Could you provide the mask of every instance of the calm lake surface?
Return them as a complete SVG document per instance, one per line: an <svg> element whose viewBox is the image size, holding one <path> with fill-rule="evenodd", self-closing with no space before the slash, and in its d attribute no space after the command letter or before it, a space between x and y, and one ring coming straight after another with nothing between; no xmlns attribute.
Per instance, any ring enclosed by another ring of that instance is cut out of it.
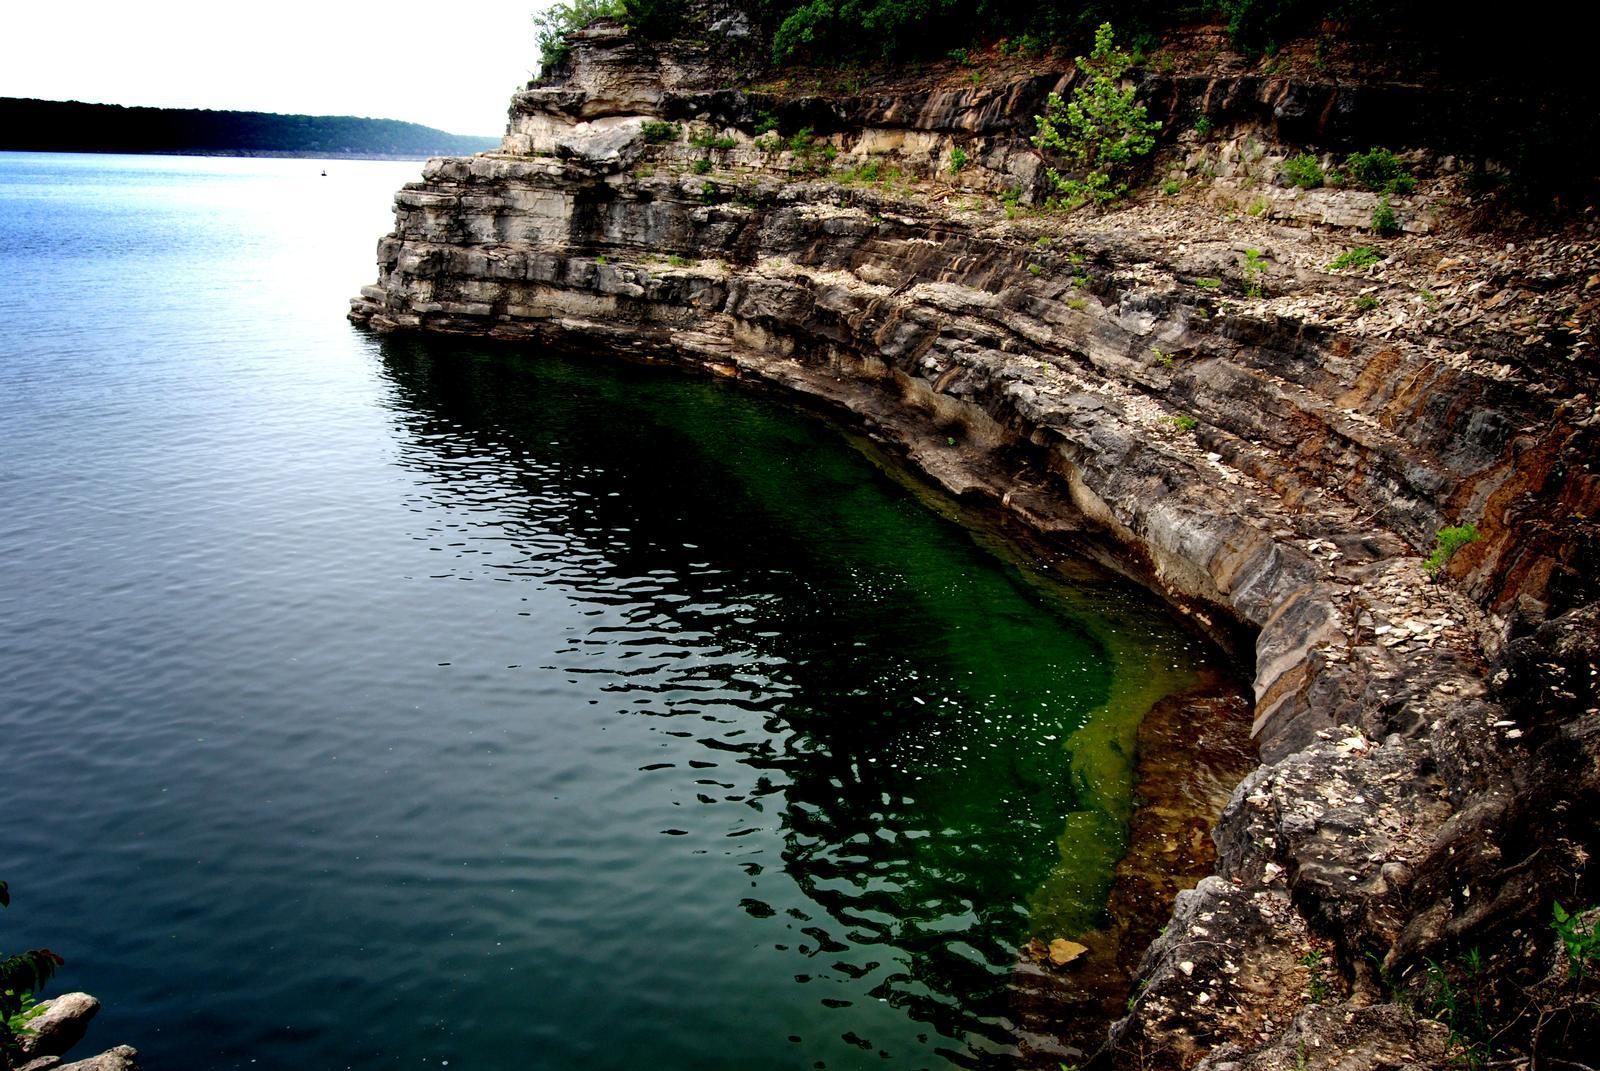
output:
<svg viewBox="0 0 1600 1071"><path fill-rule="evenodd" d="M1020 943L1094 926L1125 835L1132 730L1153 701L1187 686L1208 656L1148 600L1085 574L1079 585L956 523L826 423L729 385L615 363L372 338L344 322L345 299L369 281L392 194L421 164L0 154L0 740L7 794L0 863L15 903L0 919L0 950L48 944L69 960L55 989L87 989L107 1003L86 1045L135 1044L150 1067L772 1069L974 1065L1007 1044L1007 981Z"/></svg>

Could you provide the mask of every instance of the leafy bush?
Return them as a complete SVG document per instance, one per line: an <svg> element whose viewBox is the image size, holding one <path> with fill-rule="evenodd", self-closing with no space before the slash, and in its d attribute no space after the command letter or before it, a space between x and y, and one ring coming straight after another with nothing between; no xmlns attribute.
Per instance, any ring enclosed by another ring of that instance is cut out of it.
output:
<svg viewBox="0 0 1600 1071"><path fill-rule="evenodd" d="M1570 915L1558 901L1553 904L1554 921L1552 925L1567 952L1569 977L1574 980L1580 981L1594 973L1600 965L1600 933L1592 922L1586 924L1578 917L1586 912Z"/></svg>
<svg viewBox="0 0 1600 1071"><path fill-rule="evenodd" d="M1323 186L1325 179L1325 175L1316 156L1310 153L1304 153L1284 160L1282 167L1284 175L1290 184L1303 189L1313 189Z"/></svg>
<svg viewBox="0 0 1600 1071"><path fill-rule="evenodd" d="M655 39L664 39L672 36L681 28L687 5L686 0L621 0L622 17L631 29L645 37Z"/></svg>
<svg viewBox="0 0 1600 1071"><path fill-rule="evenodd" d="M1380 303L1377 297L1371 294L1363 294L1356 297L1352 303L1353 307L1359 312L1363 313L1372 311L1378 308Z"/></svg>
<svg viewBox="0 0 1600 1071"><path fill-rule="evenodd" d="M641 127L641 132L646 142L650 144L658 144L676 141L679 137L681 132L679 127L675 124L657 120L646 120Z"/></svg>
<svg viewBox="0 0 1600 1071"><path fill-rule="evenodd" d="M1480 535L1474 524L1458 526L1450 526L1439 529L1436 534L1434 550L1424 562L1423 567L1431 579L1437 580L1450 559L1463 547L1479 539Z"/></svg>
<svg viewBox="0 0 1600 1071"><path fill-rule="evenodd" d="M711 160L706 158L695 159L691 165L691 171L697 175L703 175L709 173L712 169L713 165Z"/></svg>
<svg viewBox="0 0 1600 1071"><path fill-rule="evenodd" d="M1398 233L1400 229L1397 217L1389 200L1388 195L1384 194L1379 199L1373 210L1370 220L1370 227L1373 232L1380 235L1390 235Z"/></svg>
<svg viewBox="0 0 1600 1071"><path fill-rule="evenodd" d="M1202 114L1195 119L1193 124L1193 128L1195 132L1202 140L1209 139L1215 128L1213 120L1208 115Z"/></svg>
<svg viewBox="0 0 1600 1071"><path fill-rule="evenodd" d="M1144 106L1135 101L1135 89L1119 84L1133 58L1115 47L1112 24L1104 22L1096 31L1094 49L1089 57L1077 57L1076 62L1086 79L1074 90L1069 103L1053 92L1048 97L1046 113L1036 117L1039 133L1030 140L1037 148L1060 153L1068 167L1065 174L1052 167L1046 174L1070 207L1087 202L1106 203L1123 195L1129 187L1125 177L1133 162L1151 152L1160 123L1148 119Z"/></svg>
<svg viewBox="0 0 1600 1071"><path fill-rule="evenodd" d="M1339 174L1341 182L1364 189L1387 193L1408 193L1415 188L1416 181L1402 161L1392 152L1386 148L1374 147L1365 153L1353 153L1348 155Z"/></svg>
<svg viewBox="0 0 1600 1071"><path fill-rule="evenodd" d="M1384 257L1379 252L1371 247L1362 246L1349 250L1341 254L1327 265L1329 271L1339 271L1353 269L1363 269L1371 266L1381 261Z"/></svg>
<svg viewBox="0 0 1600 1071"><path fill-rule="evenodd" d="M1254 298L1265 297L1264 280L1267 258L1260 250L1248 248L1245 250L1246 260L1244 267L1246 296Z"/></svg>
<svg viewBox="0 0 1600 1071"><path fill-rule="evenodd" d="M726 150L734 148L738 142L731 136L719 135L713 130L708 128L697 132L690 139L690 144L695 147L707 150Z"/></svg>
<svg viewBox="0 0 1600 1071"><path fill-rule="evenodd" d="M533 17L542 71L546 73L566 60L570 54L570 45L566 36L603 17L620 17L624 15L623 0L562 0Z"/></svg>
<svg viewBox="0 0 1600 1071"><path fill-rule="evenodd" d="M950 173L957 173L963 170L966 166L968 162L968 155L965 150L958 146L952 148L951 157L949 167Z"/></svg>
<svg viewBox="0 0 1600 1071"><path fill-rule="evenodd" d="M11 1067L20 1050L20 1039L28 1033L27 1021L34 1012L34 994L46 984L64 962L60 956L47 949L36 949L26 952L8 956L0 953L0 1066ZM10 902L7 884L0 880L0 907L8 907Z"/></svg>

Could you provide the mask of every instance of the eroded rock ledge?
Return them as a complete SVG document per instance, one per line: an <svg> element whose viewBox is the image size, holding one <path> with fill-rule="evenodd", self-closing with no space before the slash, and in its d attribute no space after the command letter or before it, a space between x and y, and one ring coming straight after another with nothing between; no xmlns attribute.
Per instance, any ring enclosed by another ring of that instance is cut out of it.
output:
<svg viewBox="0 0 1600 1071"><path fill-rule="evenodd" d="M1046 533L1067 532L1223 637L1245 630L1254 646L1254 731L1262 765L1239 785L1216 826L1217 873L1179 896L1170 925L1146 954L1129 1014L1114 1025L1102 1059L1120 1066L1443 1066L1450 1039L1396 1002L1421 991L1423 967L1481 947L1497 985L1534 987L1551 971L1550 895L1600 900L1587 869L1600 795L1596 601L1594 327L1600 257L1593 226L1548 235L1521 252L1453 230L1456 191L1449 158L1418 152L1425 182L1396 204L1408 234L1385 245L1387 265L1354 277L1324 270L1339 251L1362 244L1374 194L1290 190L1271 182L1287 136L1315 138L1305 101L1340 119L1328 145L1362 138L1359 103L1393 93L1178 74L1151 81L1169 123L1164 168L1184 192L1097 217L1030 214L1040 167L1025 130L1044 92L1069 86L1073 72L1019 71L980 87L959 84L827 98L737 91L704 44L650 53L604 21L579 35L563 76L517 94L501 151L434 162L396 197L396 230L379 245L380 280L352 303L351 318L380 330L462 334L667 361L762 380L854 412L952 493L989 499ZM1433 584L1421 565L1439 527L1472 521L1482 531ZM816 141L779 146L756 139L763 112L813 124ZM1175 133L1200 108L1226 124L1215 142ZM645 122L684 124L662 145L645 138ZM1263 294L1244 249L1266 254ZM1352 312L1358 293L1379 307Z"/></svg>

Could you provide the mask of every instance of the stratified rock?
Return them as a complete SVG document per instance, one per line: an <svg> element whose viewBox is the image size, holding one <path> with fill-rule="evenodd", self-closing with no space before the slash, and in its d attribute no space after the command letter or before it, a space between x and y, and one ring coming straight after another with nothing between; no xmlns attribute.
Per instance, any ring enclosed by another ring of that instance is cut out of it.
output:
<svg viewBox="0 0 1600 1071"><path fill-rule="evenodd" d="M39 1006L44 1009L26 1024L33 1033L23 1038L21 1042L22 1051L27 1057L60 1056L82 1039L91 1021L100 1009L100 1002L91 995L80 992L72 992L41 1002Z"/></svg>
<svg viewBox="0 0 1600 1071"><path fill-rule="evenodd" d="M59 1066L58 1071L139 1071L138 1055L136 1050L130 1046L119 1046L87 1059Z"/></svg>

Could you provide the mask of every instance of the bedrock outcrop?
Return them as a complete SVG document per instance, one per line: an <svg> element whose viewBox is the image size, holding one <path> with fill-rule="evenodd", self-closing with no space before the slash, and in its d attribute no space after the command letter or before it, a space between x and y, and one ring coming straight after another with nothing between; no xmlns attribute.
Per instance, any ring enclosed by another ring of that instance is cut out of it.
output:
<svg viewBox="0 0 1600 1071"><path fill-rule="evenodd" d="M737 56L740 25L658 49L603 21L576 35L566 67L515 96L503 148L468 159L437 159L395 197L396 229L379 244L379 280L352 303L351 318L376 329L472 336L673 363L764 382L850 412L954 494L990 501L1152 586L1221 641L1241 643L1253 670L1253 733L1261 765L1238 786L1215 826L1217 873L1178 895L1169 926L1146 953L1127 1015L1112 1025L1100 1059L1119 1066L1443 1066L1454 1042L1406 1008L1427 1003L1427 964L1452 965L1479 949L1486 1007L1503 1010L1550 973L1552 896L1590 904L1600 783L1597 677L1595 328L1600 259L1592 217L1516 242L1462 231L1463 197L1447 144L1413 143L1422 184L1394 201L1404 234L1379 240L1365 231L1378 195L1352 190L1296 190L1275 179L1281 158L1394 134L1393 101L1432 106L1408 87L1327 85L1183 69L1146 76L1145 92L1167 124L1154 190L1105 215L1038 213L1043 163L1026 138L1046 93L1071 89L1073 70L1002 63L978 84L963 71L855 91L752 85ZM1431 575L1423 566L1440 528L1471 522L1481 535ZM1383 261L1351 273L1327 268L1352 246L1376 247ZM1189 130L1198 113L1214 117L1209 140Z"/></svg>

